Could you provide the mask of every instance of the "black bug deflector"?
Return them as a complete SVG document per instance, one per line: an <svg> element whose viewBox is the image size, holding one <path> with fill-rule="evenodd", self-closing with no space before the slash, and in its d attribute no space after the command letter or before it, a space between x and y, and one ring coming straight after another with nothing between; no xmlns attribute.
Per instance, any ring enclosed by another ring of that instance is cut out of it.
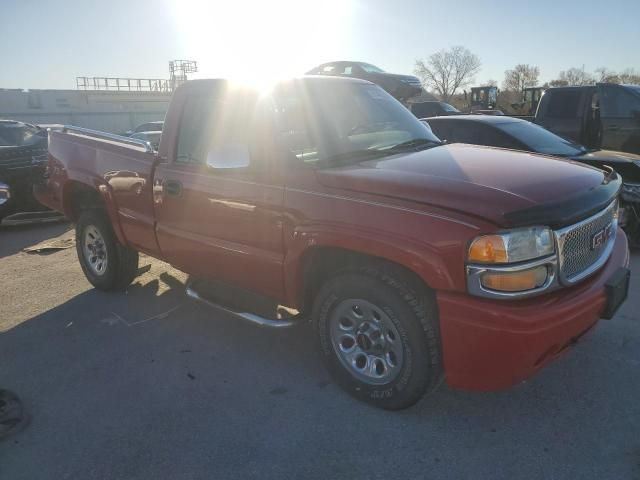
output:
<svg viewBox="0 0 640 480"><path fill-rule="evenodd" d="M560 202L547 203L521 210L506 213L504 217L511 227L520 227L538 225L548 226L555 229L573 224L606 208L619 194L622 184L620 176L611 168L607 167L608 173L602 183L594 188L580 193Z"/></svg>

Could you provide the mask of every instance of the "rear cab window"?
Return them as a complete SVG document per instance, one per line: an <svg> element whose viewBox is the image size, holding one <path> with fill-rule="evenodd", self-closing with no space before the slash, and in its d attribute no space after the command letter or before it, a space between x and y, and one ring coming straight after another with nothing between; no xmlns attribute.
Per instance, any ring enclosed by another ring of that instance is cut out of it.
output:
<svg viewBox="0 0 640 480"><path fill-rule="evenodd" d="M580 116L579 111L581 97L582 95L580 90L558 90L547 93L552 97L548 99L547 106L546 116L552 118L575 118Z"/></svg>
<svg viewBox="0 0 640 480"><path fill-rule="evenodd" d="M601 97L600 101L601 109L601 116L605 118L632 118L637 117L640 113L640 88L638 96L622 87L616 86L604 86L601 90Z"/></svg>

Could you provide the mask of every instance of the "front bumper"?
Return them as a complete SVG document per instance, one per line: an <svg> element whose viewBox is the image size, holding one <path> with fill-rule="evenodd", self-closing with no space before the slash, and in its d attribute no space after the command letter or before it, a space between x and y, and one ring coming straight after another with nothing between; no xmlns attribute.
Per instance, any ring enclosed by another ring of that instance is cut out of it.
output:
<svg viewBox="0 0 640 480"><path fill-rule="evenodd" d="M33 186L42 181L44 169L46 168L40 163L27 168L13 169L4 168L0 169L0 217L5 217L15 213L38 211L44 208L39 204L33 193Z"/></svg>
<svg viewBox="0 0 640 480"><path fill-rule="evenodd" d="M562 353L601 318L606 304L605 284L617 269L629 266L629 254L626 236L619 229L611 257L599 273L572 287L564 288L540 297L516 301L499 301L477 298L462 293L439 292L437 296L440 318L440 323L445 373L448 385L453 388L486 391L507 388L528 378Z"/></svg>

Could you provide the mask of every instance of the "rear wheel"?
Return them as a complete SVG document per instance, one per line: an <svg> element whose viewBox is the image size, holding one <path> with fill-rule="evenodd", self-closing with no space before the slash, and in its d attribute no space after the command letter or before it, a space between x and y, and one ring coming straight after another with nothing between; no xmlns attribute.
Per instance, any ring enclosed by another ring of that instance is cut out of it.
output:
<svg viewBox="0 0 640 480"><path fill-rule="evenodd" d="M331 279L321 288L314 305L313 317L323 362L338 384L355 397L381 408L390 409L406 408L419 400L423 394L435 388L442 377L440 342L434 302L428 292L418 293L394 276L373 268L341 273Z"/></svg>
<svg viewBox="0 0 640 480"><path fill-rule="evenodd" d="M125 247L118 243L110 223L104 211L92 208L81 213L76 225L76 250L81 266L86 277L92 285L101 290L108 291L124 291L137 275L138 265L138 252L129 248Z"/></svg>

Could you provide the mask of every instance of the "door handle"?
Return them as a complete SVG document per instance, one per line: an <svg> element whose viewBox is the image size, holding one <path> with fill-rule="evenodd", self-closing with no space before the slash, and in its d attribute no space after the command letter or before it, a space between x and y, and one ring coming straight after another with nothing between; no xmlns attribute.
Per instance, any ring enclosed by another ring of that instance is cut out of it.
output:
<svg viewBox="0 0 640 480"><path fill-rule="evenodd" d="M620 126L616 125L612 125L608 126L607 130L611 131L615 131L620 130Z"/></svg>
<svg viewBox="0 0 640 480"><path fill-rule="evenodd" d="M181 195L182 191L182 183L177 180L165 180L163 183L163 188L167 195L177 196Z"/></svg>

